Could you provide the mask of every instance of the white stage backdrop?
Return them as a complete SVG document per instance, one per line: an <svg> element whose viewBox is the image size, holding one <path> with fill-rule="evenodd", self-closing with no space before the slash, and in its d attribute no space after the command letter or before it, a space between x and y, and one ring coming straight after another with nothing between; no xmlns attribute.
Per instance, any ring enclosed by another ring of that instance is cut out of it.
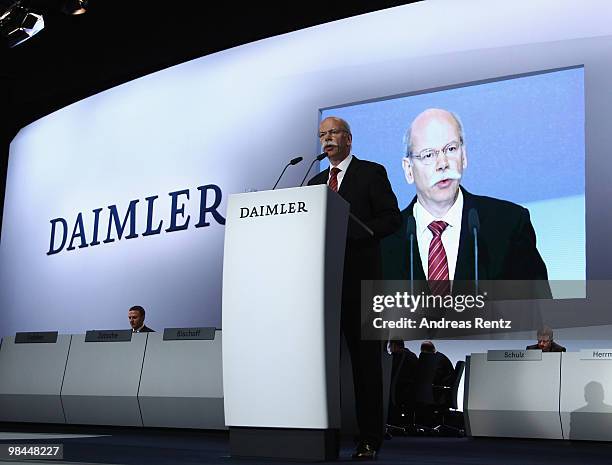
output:
<svg viewBox="0 0 612 465"><path fill-rule="evenodd" d="M587 160L603 156L612 136L597 121L611 107L609 85L612 4L608 1L528 0L510 2L431 0L306 29L211 55L135 80L62 109L24 128L11 144L0 252L0 336L27 330L56 330L67 332L127 326L127 308L138 303L147 309L147 322L155 328L198 325L220 326L222 257L226 200L231 193L270 188L287 160L300 154L309 160L320 151L316 135L320 109L357 102L568 66L584 65L587 131ZM593 251L587 243L587 276L597 277L612 251ZM609 155L593 174L602 198L611 198ZM280 187L296 186L304 174L306 163L288 169ZM612 235L603 224L590 237L595 241ZM589 233L589 168L587 164L587 237Z"/></svg>

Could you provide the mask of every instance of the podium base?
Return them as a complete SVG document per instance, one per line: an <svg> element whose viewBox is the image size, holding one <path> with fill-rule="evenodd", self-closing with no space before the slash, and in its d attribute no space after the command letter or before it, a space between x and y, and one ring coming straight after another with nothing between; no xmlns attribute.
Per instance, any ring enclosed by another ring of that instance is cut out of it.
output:
<svg viewBox="0 0 612 465"><path fill-rule="evenodd" d="M229 427L230 455L237 457L252 457L309 461L326 461L338 459L339 454L339 431L335 429L300 429L278 428L234 427Z"/></svg>

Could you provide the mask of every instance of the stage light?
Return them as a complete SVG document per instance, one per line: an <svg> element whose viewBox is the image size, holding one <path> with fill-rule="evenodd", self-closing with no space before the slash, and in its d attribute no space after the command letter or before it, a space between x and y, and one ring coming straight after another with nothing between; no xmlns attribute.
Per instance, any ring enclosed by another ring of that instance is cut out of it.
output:
<svg viewBox="0 0 612 465"><path fill-rule="evenodd" d="M44 27L44 20L42 15L32 12L28 9L22 6L21 1L17 1L0 10L0 34L8 41L8 46L12 48L22 43L41 31Z"/></svg>
<svg viewBox="0 0 612 465"><path fill-rule="evenodd" d="M65 0L62 4L62 11L67 14L72 15L79 15L85 13L87 10L88 4L88 0Z"/></svg>

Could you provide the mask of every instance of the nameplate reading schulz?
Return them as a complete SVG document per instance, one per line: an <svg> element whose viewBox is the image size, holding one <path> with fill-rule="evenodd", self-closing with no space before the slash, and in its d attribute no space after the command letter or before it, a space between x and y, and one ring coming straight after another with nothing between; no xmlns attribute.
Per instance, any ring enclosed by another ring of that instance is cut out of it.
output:
<svg viewBox="0 0 612 465"><path fill-rule="evenodd" d="M129 329L123 329L119 330L91 330L86 332L85 342L127 342L131 341L133 332Z"/></svg>
<svg viewBox="0 0 612 465"><path fill-rule="evenodd" d="M192 327L190 328L164 328L163 341L174 340L214 340L216 327Z"/></svg>
<svg viewBox="0 0 612 465"><path fill-rule="evenodd" d="M580 360L612 360L612 349L582 349L580 352Z"/></svg>
<svg viewBox="0 0 612 465"><path fill-rule="evenodd" d="M58 333L57 331L51 331L49 332L17 332L15 338L14 343L57 343Z"/></svg>
<svg viewBox="0 0 612 465"><path fill-rule="evenodd" d="M542 350L489 350L487 353L487 361L538 361L542 360Z"/></svg>

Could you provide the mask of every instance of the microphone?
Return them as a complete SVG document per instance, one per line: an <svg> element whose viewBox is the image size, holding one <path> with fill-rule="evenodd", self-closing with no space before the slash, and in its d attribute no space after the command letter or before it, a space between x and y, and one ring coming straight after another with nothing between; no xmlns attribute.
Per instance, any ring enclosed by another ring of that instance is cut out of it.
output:
<svg viewBox="0 0 612 465"><path fill-rule="evenodd" d="M416 233L416 223L413 214L407 218L407 236L409 241L410 253L410 260L409 264L410 268L410 272L409 274L411 286L411 294L414 294L413 284L414 278L414 240Z"/></svg>
<svg viewBox="0 0 612 465"><path fill-rule="evenodd" d="M295 165L302 161L304 157L299 156L290 160L284 168L272 189L273 190L276 188L279 182L286 170L290 165Z"/></svg>
<svg viewBox="0 0 612 465"><path fill-rule="evenodd" d="M300 182L300 187L303 186L304 183L312 167L316 161L320 161L325 158L326 158L327 154L325 153L321 153L314 158L309 167L301 183Z"/></svg>
<svg viewBox="0 0 612 465"><path fill-rule="evenodd" d="M476 293L478 293L478 282L479 278L478 269L478 234L480 227L479 215L475 208L471 208L468 213L468 225L470 232L474 237L474 256L475 262L474 266L475 274L475 279Z"/></svg>

